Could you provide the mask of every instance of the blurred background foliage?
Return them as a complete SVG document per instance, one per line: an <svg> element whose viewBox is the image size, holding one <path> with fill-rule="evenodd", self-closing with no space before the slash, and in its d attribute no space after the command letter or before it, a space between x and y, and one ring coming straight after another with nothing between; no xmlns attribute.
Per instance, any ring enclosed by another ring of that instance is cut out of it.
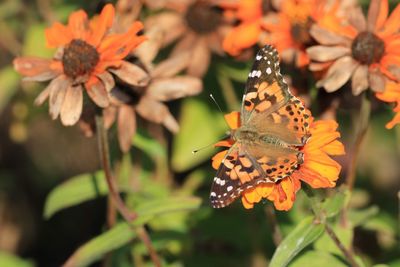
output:
<svg viewBox="0 0 400 267"><path fill-rule="evenodd" d="M0 4L0 206L0 267L15 266L60 266L68 260L66 266L133 266L151 266L145 247L135 237L128 225L107 215L117 212L109 209L108 191L98 158L95 138L85 138L76 127L63 127L59 121L51 121L47 114L47 107L33 107L33 100L45 85L37 83L23 83L10 64L14 56L29 55L51 57L54 52L44 47L44 29L52 19L65 21L72 10L83 8L93 15L104 3L100 1L38 1L4 0ZM169 103L171 109L179 120L181 130L175 137L166 132L168 143L161 143L150 133L141 128L133 141L134 147L128 155L121 155L117 147L116 128L109 131L113 162L116 166L120 189L130 207L134 207L141 218L134 224L146 226L165 266L266 266L274 254L273 227L266 215L272 203L258 204L253 210L245 210L238 201L229 208L213 211L208 202L208 194L214 173L209 160L216 150L207 148L194 155L190 151L219 140L227 129L221 113L207 96L212 92L225 113L236 107L225 105L223 92L233 88L236 97L240 100L250 63L236 63L231 59L214 57L213 62L204 80L204 90L200 96ZM372 116L366 141L363 145L358 167L356 184L351 198L345 193L335 193L338 189L317 191L318 197L339 196L327 210L333 213L327 217L344 245L352 244L362 266L400 266L399 226L400 126L388 131L384 126L392 117L391 109L376 108L372 102ZM276 212L277 220L283 236L310 233L303 245L275 256L270 266L294 259L289 266L347 266L342 253L318 226L309 230L312 221L309 201L301 191L291 212ZM353 127L349 118L353 110L338 110L338 120L345 145L350 144ZM337 208L349 204L349 225L340 224ZM294 250L304 248L296 258ZM346 157L339 158L345 169Z"/></svg>

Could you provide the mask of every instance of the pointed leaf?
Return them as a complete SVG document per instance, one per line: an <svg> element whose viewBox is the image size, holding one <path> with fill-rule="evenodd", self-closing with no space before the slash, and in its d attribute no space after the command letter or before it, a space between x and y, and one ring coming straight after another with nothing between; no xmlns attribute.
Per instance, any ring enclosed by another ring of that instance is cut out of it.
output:
<svg viewBox="0 0 400 267"><path fill-rule="evenodd" d="M315 222L313 217L310 216L302 220L296 227L283 241L278 247L275 252L271 260L269 267L282 267L287 266L290 261L302 250L307 246L316 240L324 231L324 224Z"/></svg>
<svg viewBox="0 0 400 267"><path fill-rule="evenodd" d="M87 266L100 259L106 254L129 243L136 237L136 233L132 229L127 223L119 223L111 229L92 239L75 251L65 264L64 267L74 267ZM176 198L160 199L150 201L138 206L136 210L138 214L138 218L132 222L133 227L140 226L146 223L153 218L159 215L180 211L189 211L197 209L200 205L202 201L198 198L192 197L174 197Z"/></svg>
<svg viewBox="0 0 400 267"><path fill-rule="evenodd" d="M44 217L48 219L55 213L61 210L81 203L98 197L103 196L108 194L108 189L106 181L103 173L104 172L100 171L94 174L84 174L76 176L72 178L61 184L52 190L48 196L45 203L44 213ZM128 191L129 187L126 185L120 185L120 191Z"/></svg>

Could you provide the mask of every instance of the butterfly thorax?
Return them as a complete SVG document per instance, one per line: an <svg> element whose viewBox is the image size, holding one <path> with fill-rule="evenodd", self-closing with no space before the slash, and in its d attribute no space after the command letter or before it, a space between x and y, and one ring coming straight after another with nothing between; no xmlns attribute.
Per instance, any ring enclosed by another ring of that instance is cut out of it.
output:
<svg viewBox="0 0 400 267"><path fill-rule="evenodd" d="M269 134L260 133L248 127L242 126L237 129L232 131L231 133L232 139L239 143L255 145L260 144L258 145L269 144L284 147L289 147L289 145L277 137Z"/></svg>

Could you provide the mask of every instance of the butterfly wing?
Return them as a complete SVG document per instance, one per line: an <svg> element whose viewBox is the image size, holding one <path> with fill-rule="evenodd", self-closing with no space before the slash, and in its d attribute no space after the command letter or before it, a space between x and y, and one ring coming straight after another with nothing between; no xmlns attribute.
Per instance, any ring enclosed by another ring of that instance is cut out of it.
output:
<svg viewBox="0 0 400 267"><path fill-rule="evenodd" d="M277 136L283 141L288 144L300 146L304 145L308 137L308 127L310 123L310 115L303 105L300 100L291 94L287 84L280 73L279 58L277 51L272 46L267 45L257 53L252 69L249 74L242 105L241 120L242 125L247 125L261 134L267 134Z"/></svg>
<svg viewBox="0 0 400 267"><path fill-rule="evenodd" d="M271 182L266 175L258 163L251 157L247 153L243 144L235 143L228 151L221 163L214 178L210 194L210 200L213 208L221 208L227 206L240 196L243 191L251 188L257 184Z"/></svg>

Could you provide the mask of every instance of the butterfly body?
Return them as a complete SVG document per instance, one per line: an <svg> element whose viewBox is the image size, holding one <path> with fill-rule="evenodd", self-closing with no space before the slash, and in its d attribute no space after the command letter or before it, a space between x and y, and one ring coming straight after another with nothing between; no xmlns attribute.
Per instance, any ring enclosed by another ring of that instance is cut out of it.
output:
<svg viewBox="0 0 400 267"><path fill-rule="evenodd" d="M234 142L227 152L218 169L211 189L210 198L212 207L219 208L227 206L240 196L243 191L251 189L260 184L267 183L276 183L292 174L303 161L303 154L301 150L309 138L308 127L310 123L310 115L299 99L292 95L280 72L278 52L271 46L267 45L258 52L247 81L240 114L240 125L236 128L231 130L230 138Z"/></svg>

